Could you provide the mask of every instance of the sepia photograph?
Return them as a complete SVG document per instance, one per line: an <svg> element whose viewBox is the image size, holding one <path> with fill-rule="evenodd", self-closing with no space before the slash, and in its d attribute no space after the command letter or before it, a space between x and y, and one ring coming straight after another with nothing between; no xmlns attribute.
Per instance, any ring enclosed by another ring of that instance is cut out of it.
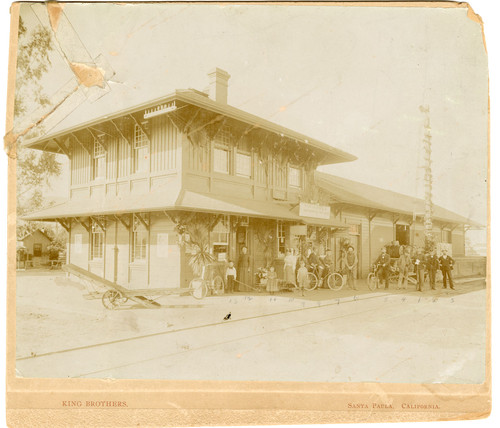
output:
<svg viewBox="0 0 500 428"><path fill-rule="evenodd" d="M5 151L15 165L10 177L15 225L15 268L9 284L11 325L9 348L13 382L61 379L247 382L249 386L278 381L284 388L301 383L326 390L338 384L426 384L428 392L442 384L472 389L487 413L490 376L489 335L488 184L489 122L488 61L481 19L466 3L440 2L399 4L89 3L25 2L11 9L12 126L6 130ZM443 411L447 397L438 398L351 398L341 405L343 410ZM130 407L125 400L87 400L60 400L60 407Z"/></svg>

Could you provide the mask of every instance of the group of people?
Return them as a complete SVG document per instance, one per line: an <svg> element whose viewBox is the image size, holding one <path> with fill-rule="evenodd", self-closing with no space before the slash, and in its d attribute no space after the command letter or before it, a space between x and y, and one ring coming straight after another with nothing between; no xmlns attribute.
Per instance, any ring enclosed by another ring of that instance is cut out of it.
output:
<svg viewBox="0 0 500 428"><path fill-rule="evenodd" d="M441 270L443 278L443 288L447 288L448 283L451 289L454 289L454 284L452 276L454 261L445 248L442 252L442 256L438 257L435 249L427 253L421 248L417 250L415 255L412 258L409 247L401 247L399 256L396 260L396 264L399 274L397 289L407 289L409 273L413 270L416 275L417 291L423 291L425 278L428 277L431 289L436 290L436 274L438 270ZM389 277L392 272L392 267L391 258L385 246L383 247L379 256L375 262L377 269L377 275L380 283L384 284L386 290L389 286Z"/></svg>

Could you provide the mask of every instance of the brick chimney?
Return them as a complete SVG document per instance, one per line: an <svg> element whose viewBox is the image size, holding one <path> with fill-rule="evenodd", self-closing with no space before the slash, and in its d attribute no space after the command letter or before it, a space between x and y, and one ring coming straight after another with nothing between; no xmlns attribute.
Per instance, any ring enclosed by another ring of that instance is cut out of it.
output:
<svg viewBox="0 0 500 428"><path fill-rule="evenodd" d="M208 73L209 81L209 89L208 93L210 98L217 102L223 104L227 104L228 86L228 82L230 75L225 71L219 68L215 68Z"/></svg>

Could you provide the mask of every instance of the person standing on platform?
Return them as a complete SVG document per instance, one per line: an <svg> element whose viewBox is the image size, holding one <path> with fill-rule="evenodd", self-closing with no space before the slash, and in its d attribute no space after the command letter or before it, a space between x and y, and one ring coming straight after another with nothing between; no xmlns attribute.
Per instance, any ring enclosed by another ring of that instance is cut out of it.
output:
<svg viewBox="0 0 500 428"><path fill-rule="evenodd" d="M446 249L443 249L443 255L439 259L440 268L442 272L443 278L443 288L447 288L447 279L449 280L450 288L454 290L454 285L451 273L453 269L454 261L448 254Z"/></svg>
<svg viewBox="0 0 500 428"><path fill-rule="evenodd" d="M306 266L306 264L304 260L303 259L300 263L300 267L297 272L297 281L301 292L301 296L304 296L304 289L307 284L308 278L308 270Z"/></svg>
<svg viewBox="0 0 500 428"><path fill-rule="evenodd" d="M415 258L414 265L415 263L416 276L417 284L416 286L418 291L422 292L423 290L424 285L425 269L426 265L425 264L425 257L422 249L419 249Z"/></svg>
<svg viewBox="0 0 500 428"><path fill-rule="evenodd" d="M346 282L348 286L354 290L358 290L355 283L355 274L358 263L358 259L356 253L354 252L354 248L351 244L348 248L347 253L345 257L345 266L344 275L346 278Z"/></svg>
<svg viewBox="0 0 500 428"><path fill-rule="evenodd" d="M233 262L229 260L229 265L226 270L225 274L226 284L226 288L228 293L233 293L234 289L234 282L236 278L237 274L236 269Z"/></svg>
<svg viewBox="0 0 500 428"><path fill-rule="evenodd" d="M275 292L279 292L279 288L277 274L275 270L274 266L271 266L267 275L267 280L266 289L272 296Z"/></svg>
<svg viewBox="0 0 500 428"><path fill-rule="evenodd" d="M285 278L284 278L286 286L290 285L294 285L295 287L295 275L296 263L296 259L292 253L292 249L287 249L286 251L286 255L284 261L284 274Z"/></svg>
<svg viewBox="0 0 500 428"><path fill-rule="evenodd" d="M398 285L397 290L402 288L407 289L408 281L409 270L411 265L411 260L409 250L405 248L400 255L397 263L399 271Z"/></svg>
<svg viewBox="0 0 500 428"><path fill-rule="evenodd" d="M245 246L241 248L241 253L239 257L237 266L238 278L238 291L248 291L251 282L250 277L250 258L248 254L248 250Z"/></svg>
<svg viewBox="0 0 500 428"><path fill-rule="evenodd" d="M435 282L437 269L439 268L439 261L436 254L435 250L432 250L430 254L427 255L426 260L426 265L429 276L429 280L431 289L435 290L436 288Z"/></svg>
<svg viewBox="0 0 500 428"><path fill-rule="evenodd" d="M374 263L379 265L378 272L379 283L385 282L385 289L389 289L390 263L391 259L387 252L386 246L381 248L381 253Z"/></svg>

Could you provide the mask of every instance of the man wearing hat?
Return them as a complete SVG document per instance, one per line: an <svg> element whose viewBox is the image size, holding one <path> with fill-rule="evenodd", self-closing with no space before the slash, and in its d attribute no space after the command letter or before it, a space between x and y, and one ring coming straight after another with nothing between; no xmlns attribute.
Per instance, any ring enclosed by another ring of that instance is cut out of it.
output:
<svg viewBox="0 0 500 428"><path fill-rule="evenodd" d="M443 277L443 288L447 288L447 277L449 281L450 288L454 290L454 284L452 279L451 272L453 270L454 260L449 256L447 250L443 249L442 253L443 253L439 260L440 269L441 269Z"/></svg>
<svg viewBox="0 0 500 428"><path fill-rule="evenodd" d="M352 289L356 290L355 277L355 273L358 262L357 256L352 245L349 245L347 253L345 257L345 265L344 274L347 278L347 285L351 287Z"/></svg>
<svg viewBox="0 0 500 428"><path fill-rule="evenodd" d="M385 289L389 289L389 280L388 280L390 273L390 263L391 259L387 251L386 247L382 247L381 253L375 262L375 264L379 264L378 275L380 283L385 282Z"/></svg>

